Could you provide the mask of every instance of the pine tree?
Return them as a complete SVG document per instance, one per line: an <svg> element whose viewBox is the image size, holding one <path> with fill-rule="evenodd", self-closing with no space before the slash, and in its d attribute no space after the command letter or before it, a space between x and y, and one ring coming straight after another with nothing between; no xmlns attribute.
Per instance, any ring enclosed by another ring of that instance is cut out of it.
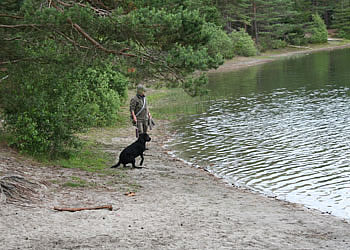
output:
<svg viewBox="0 0 350 250"><path fill-rule="evenodd" d="M251 3L250 5L250 0L217 0L216 3L217 8L219 9L224 20L225 26L224 24L225 28L229 33L233 30L238 30L243 28L243 29L247 31L251 24L250 9Z"/></svg>
<svg viewBox="0 0 350 250"><path fill-rule="evenodd" d="M339 37L350 39L350 1L348 0L342 0L337 6L334 13L334 19L332 27L338 30L337 32Z"/></svg>
<svg viewBox="0 0 350 250"><path fill-rule="evenodd" d="M298 15L294 8L294 2L290 0L245 0L225 1L218 1L218 7L222 13L229 29L235 29L237 30L241 28L249 32L257 44L264 44L263 47L273 44L271 41L282 41L286 40L290 37L289 33L295 33L295 31L300 24L295 22L295 17Z"/></svg>
<svg viewBox="0 0 350 250"><path fill-rule="evenodd" d="M270 0L266 1L256 0L251 0L252 6L251 18L252 22L252 33L254 35L256 42L260 44L265 43L263 46L267 46L272 45L272 47L278 46L283 46L283 44L280 45L276 44L274 46L274 41L284 41L290 32L294 29L296 25L293 21L297 13L293 10L293 2L289 0Z"/></svg>
<svg viewBox="0 0 350 250"><path fill-rule="evenodd" d="M76 146L75 134L90 126L105 124L111 121L110 116L116 116L121 102L124 98L127 86L141 81L145 82L156 79L173 86L181 87L191 95L200 95L205 91L206 77L192 74L197 70L202 71L217 67L223 62L222 55L215 53L209 55L208 44L212 34L206 29L208 21L215 22L215 11L208 5L200 5L210 0L166 1L149 0L147 5L144 1L116 0L26 0L22 3L18 0L3 0L6 5L0 12L0 75L5 65L8 78L0 83L0 96L1 116L6 122L6 129L13 134L12 144L23 150L35 153L48 153L52 155L64 151L66 146ZM218 27L212 24L213 32L217 32Z"/></svg>

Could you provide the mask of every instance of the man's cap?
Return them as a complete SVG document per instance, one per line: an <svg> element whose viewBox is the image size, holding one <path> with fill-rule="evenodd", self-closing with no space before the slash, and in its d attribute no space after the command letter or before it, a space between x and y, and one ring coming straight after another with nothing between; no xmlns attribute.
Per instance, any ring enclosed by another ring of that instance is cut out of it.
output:
<svg viewBox="0 0 350 250"><path fill-rule="evenodd" d="M141 84L137 85L137 89L136 87L137 92L145 91L144 92L147 90L145 86Z"/></svg>

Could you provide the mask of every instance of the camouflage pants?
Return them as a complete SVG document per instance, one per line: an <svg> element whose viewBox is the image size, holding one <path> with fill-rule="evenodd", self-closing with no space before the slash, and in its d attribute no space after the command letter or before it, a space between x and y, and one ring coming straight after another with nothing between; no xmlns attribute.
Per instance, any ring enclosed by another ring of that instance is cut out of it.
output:
<svg viewBox="0 0 350 250"><path fill-rule="evenodd" d="M137 136L138 138L138 134L145 133L147 133L148 128L147 121L148 120L138 120L136 126L136 127L138 131Z"/></svg>

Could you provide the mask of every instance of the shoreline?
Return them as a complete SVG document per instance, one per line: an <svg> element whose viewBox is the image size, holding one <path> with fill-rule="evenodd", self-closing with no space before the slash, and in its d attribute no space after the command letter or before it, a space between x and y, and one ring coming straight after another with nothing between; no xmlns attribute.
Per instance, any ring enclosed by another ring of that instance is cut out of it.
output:
<svg viewBox="0 0 350 250"><path fill-rule="evenodd" d="M17 159L14 154L6 155L0 150L0 171L9 170L16 166L16 172L29 177L33 180L44 182L47 187L42 192L38 201L27 204L0 204L0 242L8 249L155 249L294 249L350 249L350 240L348 236L350 224L338 218L314 209L309 209L301 205L279 200L229 185L202 169L193 167L172 156L164 145L171 136L168 122L158 121L157 126L150 133L153 140L148 144L149 150L145 152L144 169L114 169L107 175L51 166L40 166L40 171L35 164ZM135 140L133 128L129 127L112 136L101 133L98 138L108 150L113 150L117 157L120 150ZM96 185L83 188L63 187L59 183L71 176L93 181ZM74 212L56 212L53 207L89 207L102 205L113 205L113 211L97 210ZM120 175L128 180L128 185L120 181ZM134 189L128 191L131 182Z"/></svg>
<svg viewBox="0 0 350 250"><path fill-rule="evenodd" d="M0 148L0 173L21 175L32 181L43 185L36 195L36 199L32 201L12 204L0 203L0 241L6 249L164 249L263 249L271 250L280 249L350 249L350 240L348 236L350 224L342 219L314 209L308 209L302 205L280 200L228 184L203 169L195 167L173 156L165 145L172 135L169 130L169 121L157 121L157 125L150 133L152 140L148 145L149 150L145 152L144 169L110 169L106 165L106 173L92 173L76 169L68 169L56 166L43 166L31 161L24 159L15 152L9 152L7 148ZM107 132L101 129L96 132L97 141L104 149L117 157L120 151L135 140L133 127L129 126L122 129ZM102 205L113 205L113 211L95 210L76 212L56 212L53 207L89 207ZM74 177L90 184L83 187L63 186ZM267 62L265 58L254 58L253 64ZM241 65L250 66L247 60Z"/></svg>
<svg viewBox="0 0 350 250"><path fill-rule="evenodd" d="M297 55L302 55L324 51L329 51L333 50L340 49L350 48L350 43L334 44L328 42L328 46L320 47L300 48L296 48L283 52L283 50L276 50L280 53L275 54L270 52L261 54L263 55L252 57L244 57L240 56L235 58L231 60L227 60L223 65L219 66L219 68L208 71L208 73L220 73L232 71L242 69L248 67L257 65L267 63L284 58L286 58Z"/></svg>

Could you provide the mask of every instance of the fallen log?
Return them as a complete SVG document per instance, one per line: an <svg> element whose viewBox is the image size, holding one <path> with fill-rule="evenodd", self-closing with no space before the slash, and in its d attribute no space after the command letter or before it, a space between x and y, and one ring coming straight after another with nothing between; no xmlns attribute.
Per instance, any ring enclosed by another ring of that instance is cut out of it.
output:
<svg viewBox="0 0 350 250"><path fill-rule="evenodd" d="M106 205L102 206L92 207L76 208L62 208L54 207L54 210L61 211L66 211L73 212L85 210L92 210L107 209L111 211L113 210L113 209L112 205Z"/></svg>
<svg viewBox="0 0 350 250"><path fill-rule="evenodd" d="M286 45L289 47L303 49L313 49L310 47L300 46L292 45Z"/></svg>

